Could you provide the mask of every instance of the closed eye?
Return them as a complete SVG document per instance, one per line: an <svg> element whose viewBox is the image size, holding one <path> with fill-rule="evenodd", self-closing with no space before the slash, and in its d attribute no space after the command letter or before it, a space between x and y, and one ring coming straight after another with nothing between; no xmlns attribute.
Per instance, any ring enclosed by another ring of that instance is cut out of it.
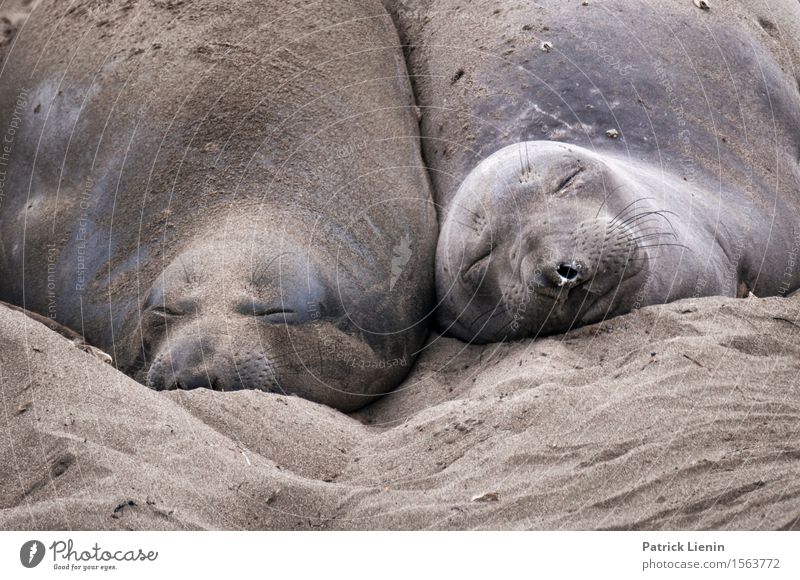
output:
<svg viewBox="0 0 800 580"><path fill-rule="evenodd" d="M578 175L583 171L583 167L579 166L572 171L561 180L557 186L555 190L554 194L557 194L568 188L575 180Z"/></svg>
<svg viewBox="0 0 800 580"><path fill-rule="evenodd" d="M185 312L175 307L165 306L154 306L149 309L149 311L161 316L165 318L169 317L180 316L185 314Z"/></svg>
<svg viewBox="0 0 800 580"><path fill-rule="evenodd" d="M248 301L240 304L237 310L242 315L260 318L267 323L276 323L293 322L296 318L296 311L290 308L287 308L280 304L266 304Z"/></svg>
<svg viewBox="0 0 800 580"><path fill-rule="evenodd" d="M148 316L147 320L147 324L154 329L163 329L169 324L175 323L183 316L188 313L187 309L179 308L177 306L161 305L149 307L145 312Z"/></svg>
<svg viewBox="0 0 800 580"><path fill-rule="evenodd" d="M255 308L252 312L253 316L263 317L277 315L288 315L295 314L295 311L290 309L276 308L269 308L261 309Z"/></svg>
<svg viewBox="0 0 800 580"><path fill-rule="evenodd" d="M470 277L475 275L479 273L488 262L491 257L492 250L491 246L482 254L464 271L464 277Z"/></svg>

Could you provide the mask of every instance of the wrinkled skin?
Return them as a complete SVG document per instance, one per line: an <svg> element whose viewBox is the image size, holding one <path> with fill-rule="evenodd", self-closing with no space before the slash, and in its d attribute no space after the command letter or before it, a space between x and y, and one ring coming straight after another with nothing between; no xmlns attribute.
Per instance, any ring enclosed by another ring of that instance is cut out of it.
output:
<svg viewBox="0 0 800 580"><path fill-rule="evenodd" d="M441 329L463 340L484 342L560 333L647 305L700 296L784 295L800 286L800 226L800 153L800 4L787 0L767 4L725 3L703 12L690 2L607 1L587 4L547 1L530 5L501 2L462 3L457 0L388 1L400 27L422 112L423 151L431 172L442 225L436 260L438 310Z"/></svg>

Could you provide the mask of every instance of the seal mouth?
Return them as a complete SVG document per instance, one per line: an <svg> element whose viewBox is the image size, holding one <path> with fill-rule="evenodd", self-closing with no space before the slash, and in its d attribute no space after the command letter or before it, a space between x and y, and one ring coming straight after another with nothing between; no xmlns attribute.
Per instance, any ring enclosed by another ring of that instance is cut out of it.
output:
<svg viewBox="0 0 800 580"><path fill-rule="evenodd" d="M535 290L537 294L551 298L555 302L566 302L568 299L570 290L576 286L570 287L559 286L553 288L545 286L535 286Z"/></svg>
<svg viewBox="0 0 800 580"><path fill-rule="evenodd" d="M609 238L604 235L599 245L614 250L617 246L624 251L610 251L589 263L578 258L554 260L546 267L540 266L526 280L529 288L545 301L530 314L529 324L545 333L564 331L577 325L591 324L613 313L615 296L630 277L641 269L630 260L640 258L641 252L646 251L633 241L637 235L635 226L618 231L616 245L609 244ZM519 306L512 301L507 309L512 314L519 311Z"/></svg>
<svg viewBox="0 0 800 580"><path fill-rule="evenodd" d="M596 311L601 311L605 308L603 319L611 315L612 307L612 302L606 302L606 298L611 294L613 303L613 297L618 292L621 282L605 292L599 295L589 304L576 322L581 325L586 324L590 324L601 321L599 320L594 320ZM592 291L586 289L587 293Z"/></svg>

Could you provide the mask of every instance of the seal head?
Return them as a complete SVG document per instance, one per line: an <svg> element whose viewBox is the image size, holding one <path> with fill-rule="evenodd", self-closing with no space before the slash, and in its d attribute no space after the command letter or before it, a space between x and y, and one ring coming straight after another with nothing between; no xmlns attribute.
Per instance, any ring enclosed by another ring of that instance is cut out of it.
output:
<svg viewBox="0 0 800 580"><path fill-rule="evenodd" d="M612 159L573 145L541 141L507 146L484 160L464 179L445 218L437 250L437 293L440 301L439 322L448 332L464 340L483 342L562 332L574 326L596 322L628 308L655 248L672 247L677 236L670 220L671 211L658 208L644 184Z"/></svg>
<svg viewBox="0 0 800 580"><path fill-rule="evenodd" d="M345 410L356 409L392 388L408 371L413 361L410 351L422 332L422 324L403 333L376 327L370 313L385 313L389 306L380 302L382 294L369 295L350 291L353 283L336 263L336 256L283 235L251 234L244 230L195 240L163 268L136 313L138 330L120 359L136 361L125 371L155 390L188 390L202 387L222 391L249 389L300 396ZM361 302L349 298L358 295Z"/></svg>

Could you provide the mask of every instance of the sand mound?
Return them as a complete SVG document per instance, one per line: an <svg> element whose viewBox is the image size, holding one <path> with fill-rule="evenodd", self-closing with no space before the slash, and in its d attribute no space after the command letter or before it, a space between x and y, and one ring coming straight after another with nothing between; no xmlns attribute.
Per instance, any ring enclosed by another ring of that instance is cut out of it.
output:
<svg viewBox="0 0 800 580"><path fill-rule="evenodd" d="M0 453L0 526L4 529L257 529L644 528L785 529L800 528L800 404L798 398L800 299L715 299L680 302L646 309L565 335L533 341L478 347L435 336L410 378L395 392L351 417L301 399L256 392L220 393L205 390L165 393L151 392L21 313L0 308L0 379L4 433Z"/></svg>
<svg viewBox="0 0 800 580"><path fill-rule="evenodd" d="M800 355L800 298L783 299L702 299L649 308L562 336L533 341L478 347L435 336L408 380L398 390L351 417L301 399L255 392L221 393L206 391L154 393L22 314L0 307L0 463L0 529L456 529L467 528L800 529ZM7 0L0 8L0 49L9 44L36 0Z"/></svg>

